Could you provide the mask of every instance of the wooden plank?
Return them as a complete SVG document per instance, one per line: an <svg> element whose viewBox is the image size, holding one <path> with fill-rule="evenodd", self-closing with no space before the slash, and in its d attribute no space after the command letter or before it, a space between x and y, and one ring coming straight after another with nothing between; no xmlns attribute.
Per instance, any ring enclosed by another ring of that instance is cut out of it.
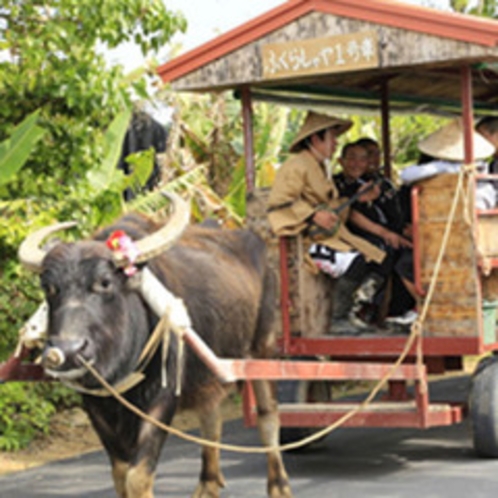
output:
<svg viewBox="0 0 498 498"><path fill-rule="evenodd" d="M271 360L247 359L241 360L217 358L213 363L213 371L220 372L221 379L240 380L253 380L257 379L286 380L298 379L305 380L319 379L338 380L380 380L389 374L391 380L415 380L426 379L426 371L425 366L421 368L412 364L402 364L393 369L393 364L389 363L365 362L358 363L354 362L306 361ZM197 353L205 347L197 347L198 342L187 337Z"/></svg>
<svg viewBox="0 0 498 498"><path fill-rule="evenodd" d="M393 407L381 407L373 406L360 411L340 426L343 427L421 427L427 427L449 425L463 421L463 407L446 404L430 404L423 420L420 411L406 407L401 403L398 410ZM279 405L281 425L287 427L325 427L333 424L350 411L348 406L342 409L320 405L318 409L311 404L306 410L288 409L288 405Z"/></svg>
<svg viewBox="0 0 498 498"><path fill-rule="evenodd" d="M263 79L271 79L313 74L341 72L375 67L379 65L378 54L379 49L376 31L364 31L345 35L340 35L279 43L269 43L261 46L263 73Z"/></svg>
<svg viewBox="0 0 498 498"><path fill-rule="evenodd" d="M492 216L482 217L478 219L478 248L482 256L487 257L498 257L498 238L496 235L498 232L498 218L497 214Z"/></svg>
<svg viewBox="0 0 498 498"><path fill-rule="evenodd" d="M283 403L279 404L279 412L294 413L298 412L309 413L315 411L334 413L341 412L348 412L358 407L359 402L333 402L329 403ZM389 402L372 402L362 410L368 412L402 412L413 411L417 409L416 401L409 401ZM442 405L437 408L440 410L444 409Z"/></svg>
<svg viewBox="0 0 498 498"><path fill-rule="evenodd" d="M489 301L494 301L498 300L498 269L494 268L491 274L482 278L482 289L483 299Z"/></svg>
<svg viewBox="0 0 498 498"><path fill-rule="evenodd" d="M264 81L262 47L269 44L302 41L311 39L375 31L380 42L379 47L379 67L384 68L404 68L418 65L445 62L469 60L481 60L498 55L498 48L487 47L426 34L358 20L350 18L320 13L310 13L256 40L177 79L173 84L174 89L181 90L233 88L242 85L250 84ZM392 88L393 93L410 93L420 84L420 74L415 73L415 77L404 80L404 87L398 91L395 82ZM449 97L446 89L441 87L439 95ZM339 80L335 82L335 86L350 86ZM438 85L438 80L434 79L429 86ZM364 84L357 84L357 88L369 88ZM334 73L326 73L327 79ZM285 81L284 78L275 81Z"/></svg>

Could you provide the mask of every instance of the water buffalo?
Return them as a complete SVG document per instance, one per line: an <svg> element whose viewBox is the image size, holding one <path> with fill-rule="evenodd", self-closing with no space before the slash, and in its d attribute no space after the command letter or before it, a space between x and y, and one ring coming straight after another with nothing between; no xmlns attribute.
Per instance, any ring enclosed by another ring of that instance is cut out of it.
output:
<svg viewBox="0 0 498 498"><path fill-rule="evenodd" d="M46 252L40 248L43 239L62 227L46 228L27 237L20 249L20 260L27 268L41 273L41 282L48 305L47 343L45 347L44 366L49 374L89 390L100 387L95 379L81 364L80 357L94 366L109 383L116 385L133 370L146 343L158 320L141 293L129 284L129 278L123 268L127 264L122 254L113 252L106 242L117 229L126 232L138 245L137 266L146 265L170 292L184 300L193 327L219 357L250 357L265 358L272 355L273 341L271 324L274 301L274 286L272 276L266 265L264 242L248 230L231 231L197 226L184 227L186 204L175 198L176 209L168 222L162 227L142 215L127 215L89 240L72 243L58 243ZM136 416L113 398L84 393L83 398L84 407L110 458L114 483L118 496L129 498L149 498L153 496L154 475L160 452L167 434ZM178 342L172 335L167 354L167 387L161 383L161 347L144 369L145 379L125 392L124 396L148 414L169 425L176 410L182 408L195 409L199 417L202 437L218 442L221 435L220 403L228 391L187 346L183 359L180 396L176 395L176 378ZM279 423L276 402L269 381L253 382L258 408L258 425L263 445L278 446ZM217 497L224 482L219 463L219 449L202 447L202 469L193 497ZM272 497L291 497L291 491L280 453L272 450L268 455L268 494Z"/></svg>

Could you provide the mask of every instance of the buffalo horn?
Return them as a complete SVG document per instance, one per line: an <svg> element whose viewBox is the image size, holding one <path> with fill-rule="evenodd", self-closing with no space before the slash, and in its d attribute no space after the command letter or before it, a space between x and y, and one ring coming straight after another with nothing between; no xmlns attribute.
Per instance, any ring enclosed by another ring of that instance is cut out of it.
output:
<svg viewBox="0 0 498 498"><path fill-rule="evenodd" d="M18 252L18 256L21 263L28 270L38 273L41 271L42 262L46 252L40 248L44 240L50 235L57 232L71 228L77 225L77 222L72 221L68 222L58 223L40 229L28 235L21 244Z"/></svg>
<svg viewBox="0 0 498 498"><path fill-rule="evenodd" d="M173 213L165 225L155 232L135 242L139 253L134 263L139 263L147 261L168 249L180 236L190 221L190 205L177 194L162 192L162 194L170 199L173 205ZM118 266L124 266L128 264L126 256L119 252L115 252L115 261Z"/></svg>
<svg viewBox="0 0 498 498"><path fill-rule="evenodd" d="M163 192L163 194L170 199L173 205L173 212L167 223L161 228L152 234L141 239L136 242L139 254L135 262L139 263L146 261L168 249L180 236L188 224L190 219L190 208L189 204L176 194ZM39 273L40 272L43 259L46 253L40 247L42 243L47 237L53 233L74 227L77 223L73 221L51 225L40 229L27 236L25 240L21 243L18 254L21 264L28 270ZM117 266L125 266L129 263L125 255L117 251L114 256Z"/></svg>

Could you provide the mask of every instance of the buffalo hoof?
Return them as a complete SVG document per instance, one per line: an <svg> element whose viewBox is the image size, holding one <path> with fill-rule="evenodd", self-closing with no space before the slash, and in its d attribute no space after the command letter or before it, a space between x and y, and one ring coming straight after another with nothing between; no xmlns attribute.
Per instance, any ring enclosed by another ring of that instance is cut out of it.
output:
<svg viewBox="0 0 498 498"><path fill-rule="evenodd" d="M192 496L192 498L219 498L220 494L220 488L224 487L224 481L222 477L220 482L214 481L200 482L197 487Z"/></svg>
<svg viewBox="0 0 498 498"><path fill-rule="evenodd" d="M276 484L269 487L268 492L268 496L271 498L292 498L293 496L292 492L288 483L285 483L281 484Z"/></svg>

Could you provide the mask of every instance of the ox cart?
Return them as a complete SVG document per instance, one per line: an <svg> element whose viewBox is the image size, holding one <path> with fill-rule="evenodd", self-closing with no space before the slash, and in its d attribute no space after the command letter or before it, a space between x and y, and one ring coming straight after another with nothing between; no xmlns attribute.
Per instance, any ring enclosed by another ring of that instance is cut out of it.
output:
<svg viewBox="0 0 498 498"><path fill-rule="evenodd" d="M209 92L232 90L241 100L245 142L247 193L247 223L267 241L273 263L280 276L280 343L281 357L295 360L290 364L270 364L260 367L259 374L279 379L290 376L299 380L285 384L280 415L285 434L297 436L308 433L301 429L323 427L341 420L344 426L427 427L459 423L467 413L468 403L431 401L427 387L428 376L462 370L465 356L490 354L473 381L471 414L475 447L479 455L498 456L497 409L498 368L492 360L497 349L495 304L498 297L498 209L479 211L469 206L462 195L455 203L443 259L438 260L453 201L458 194L459 175L443 175L420 183L412 192L415 277L419 312L426 306L420 332L407 345L407 335L388 334L336 335L331 320L331 283L325 275L312 275L304 269L302 242L298 236L278 239L271 234L266 217L267 192L256 188L252 131L253 103L260 101L351 115L368 112L381 116L384 166L388 176L391 172L390 114L424 112L450 116L463 116L467 165L473 162L471 135L475 116L498 114L498 22L378 0L324 0L319 2L292 0L163 65L157 72L178 91ZM330 400L330 392L322 380L378 380L389 377L386 394L358 410L354 403ZM246 423L254 423L253 404L248 394L245 404ZM476 174L463 177L464 188L475 188ZM391 368L405 349L406 354L398 368Z"/></svg>
<svg viewBox="0 0 498 498"><path fill-rule="evenodd" d="M280 290L277 304L280 360L219 360L192 335L185 339L220 376L229 380L265 378L279 380L283 390L280 417L286 436L296 439L310 430L342 422L343 426L428 428L461 422L469 410L468 402L436 402L430 398L428 384L431 375L462 371L465 357L489 354L474 377L470 410L476 452L483 456L498 457L498 364L493 361L498 345L495 304L498 299L498 209L479 211L458 192L474 188L477 177L470 167L465 175L443 175L420 183L412 194L414 260L419 312L423 312L419 328L410 334L367 333L358 335L336 334L331 319L331 282L325 275L313 276L304 269L301 237L276 238L271 232L266 218L267 191L256 188L252 130L253 103L259 101L346 113L367 112L380 114L382 121L382 141L386 175L391 172L390 114L422 112L463 117L466 163L473 164L471 133L475 116L498 115L498 22L442 12L392 2L353 0L291 0L251 21L163 65L157 71L177 91L210 92L233 90L241 100L244 129L247 190L247 224L266 239L272 264L279 274ZM330 382L345 381L383 381L388 386L383 395L360 401L330 399ZM2 366L2 378L30 378L37 367L20 363L18 356ZM246 423L255 424L255 406L249 389L244 398Z"/></svg>

